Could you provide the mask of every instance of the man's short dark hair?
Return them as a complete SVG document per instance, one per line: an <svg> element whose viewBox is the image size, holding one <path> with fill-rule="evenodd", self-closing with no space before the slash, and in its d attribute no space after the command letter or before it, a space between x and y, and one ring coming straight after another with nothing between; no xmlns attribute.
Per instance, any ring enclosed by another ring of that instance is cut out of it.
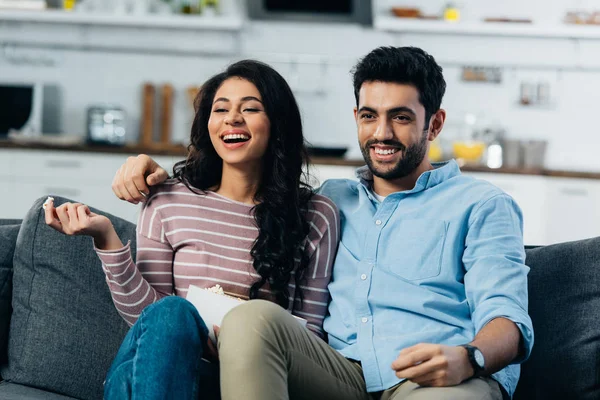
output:
<svg viewBox="0 0 600 400"><path fill-rule="evenodd" d="M419 100L426 110L426 127L431 116L440 109L446 86L442 71L442 67L438 65L433 57L421 49L414 47L389 47L376 48L359 61L352 70L354 90L357 106L359 101L359 92L364 82L372 82L376 81L411 85L419 91Z"/></svg>

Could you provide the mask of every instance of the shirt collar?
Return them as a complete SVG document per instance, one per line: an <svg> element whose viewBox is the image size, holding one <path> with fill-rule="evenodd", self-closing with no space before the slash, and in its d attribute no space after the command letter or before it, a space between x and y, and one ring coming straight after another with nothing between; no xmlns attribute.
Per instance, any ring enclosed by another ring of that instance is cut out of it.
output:
<svg viewBox="0 0 600 400"><path fill-rule="evenodd" d="M451 160L443 162L432 163L434 169L422 173L417 180L414 188L405 193L416 193L436 186L452 178L461 174L459 166L453 158ZM356 169L356 175L362 185L370 194L373 184L373 176L367 165Z"/></svg>

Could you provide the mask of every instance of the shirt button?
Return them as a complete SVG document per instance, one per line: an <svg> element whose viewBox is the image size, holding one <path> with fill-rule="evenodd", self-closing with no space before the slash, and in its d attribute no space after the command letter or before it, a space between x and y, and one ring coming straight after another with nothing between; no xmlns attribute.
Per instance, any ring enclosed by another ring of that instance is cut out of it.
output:
<svg viewBox="0 0 600 400"><path fill-rule="evenodd" d="M361 280L366 280L367 279L367 275L366 274L362 274L361 276Z"/></svg>
<svg viewBox="0 0 600 400"><path fill-rule="evenodd" d="M368 322L368 318L367 317L363 317L362 320L363 323L367 323Z"/></svg>
<svg viewBox="0 0 600 400"><path fill-rule="evenodd" d="M378 219L378 220L375 221L376 225L381 225L382 223L382 221Z"/></svg>

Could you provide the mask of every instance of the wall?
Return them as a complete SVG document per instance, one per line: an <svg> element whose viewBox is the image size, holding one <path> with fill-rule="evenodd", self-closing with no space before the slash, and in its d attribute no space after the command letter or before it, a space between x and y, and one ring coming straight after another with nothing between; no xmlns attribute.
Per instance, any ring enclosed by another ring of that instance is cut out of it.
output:
<svg viewBox="0 0 600 400"><path fill-rule="evenodd" d="M350 156L360 157L356 140L352 109L354 102L349 71L358 58L376 46L418 44L436 56L444 67L448 88L444 106L449 112L448 128L443 134L450 138L460 135L465 112L475 113L484 122L503 125L510 137L547 139L550 143L547 156L547 167L584 170L600 170L600 157L596 157L596 148L600 147L600 133L593 122L600 83L600 52L596 51L600 40L575 42L567 39L507 39L446 37L442 43L438 37L423 35L400 35L352 25L334 25L251 22L246 24L239 36L239 54L226 55L208 54L184 54L130 53L121 51L52 50L56 66L13 65L0 54L0 79L11 81L39 80L58 83L63 88L63 131L83 135L86 105L104 101L120 104L128 110L131 141L136 139L140 106L139 93L143 81L170 82L176 87L174 134L176 141L185 141L189 131L191 113L184 90L187 85L198 84L232 60L244 57L255 57L270 63L283 73L295 90L302 110L307 137L313 144L351 147ZM518 1L462 0L464 20L477 20L487 15L539 16L535 21L556 24L566 9L571 7L594 8L594 1L578 1L538 0ZM452 54L470 54L477 63L503 67L503 82L499 85L465 83L460 80L461 58ZM528 79L549 81L554 102L550 108L526 109L517 105L520 81ZM430 0L417 3L427 12L437 12L446 1ZM384 12L392 4L416 4L409 1L377 1L374 6L377 12ZM590 67L581 69L569 65L573 57L587 58ZM38 46L17 46L20 51L36 54L42 51ZM188 39L202 41L203 34Z"/></svg>

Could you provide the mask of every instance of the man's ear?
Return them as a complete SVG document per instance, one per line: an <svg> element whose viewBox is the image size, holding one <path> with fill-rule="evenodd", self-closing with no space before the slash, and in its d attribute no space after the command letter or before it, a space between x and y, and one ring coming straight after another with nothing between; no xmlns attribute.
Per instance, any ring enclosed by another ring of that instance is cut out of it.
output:
<svg viewBox="0 0 600 400"><path fill-rule="evenodd" d="M357 117L358 108L356 107L353 108L354 119L357 121L358 115Z"/></svg>
<svg viewBox="0 0 600 400"><path fill-rule="evenodd" d="M428 141L432 141L437 138L437 137L441 132L443 128L445 122L446 116L446 111L443 109L439 109L436 113L431 116L429 124L428 137Z"/></svg>

